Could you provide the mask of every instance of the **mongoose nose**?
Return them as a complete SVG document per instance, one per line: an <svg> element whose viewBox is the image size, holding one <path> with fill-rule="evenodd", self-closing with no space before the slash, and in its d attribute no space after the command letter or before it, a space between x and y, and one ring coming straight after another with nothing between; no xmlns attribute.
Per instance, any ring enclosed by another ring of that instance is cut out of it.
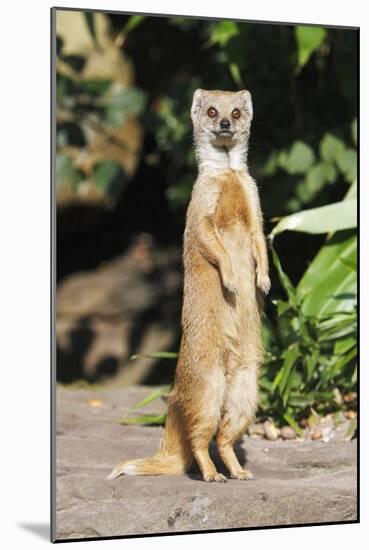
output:
<svg viewBox="0 0 369 550"><path fill-rule="evenodd" d="M222 130L225 130L230 128L230 124L229 120L224 118L220 122L220 126Z"/></svg>

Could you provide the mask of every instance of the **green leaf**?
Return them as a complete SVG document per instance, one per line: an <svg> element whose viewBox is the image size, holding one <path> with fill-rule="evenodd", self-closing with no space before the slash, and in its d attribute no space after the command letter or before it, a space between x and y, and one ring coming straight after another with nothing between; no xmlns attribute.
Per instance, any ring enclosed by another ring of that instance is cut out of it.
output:
<svg viewBox="0 0 369 550"><path fill-rule="evenodd" d="M143 91L133 87L127 88L120 84L115 84L108 93L103 96L100 102L103 107L105 107L105 119L108 124L113 127L118 127L123 124L128 116L138 116L143 110L146 103L146 95Z"/></svg>
<svg viewBox="0 0 369 550"><path fill-rule="evenodd" d="M326 182L332 183L336 180L337 172L334 166L331 162L321 162L316 164L308 171L306 181L307 179L307 184L312 191L317 192L321 189Z"/></svg>
<svg viewBox="0 0 369 550"><path fill-rule="evenodd" d="M273 262L275 266L281 283L288 297L291 306L297 306L296 292L294 287L292 283L287 275L283 270L277 254L276 253L273 247L271 247L272 252L272 256Z"/></svg>
<svg viewBox="0 0 369 550"><path fill-rule="evenodd" d="M337 163L339 168L349 182L353 182L357 176L357 152L353 149L346 149L337 159Z"/></svg>
<svg viewBox="0 0 369 550"><path fill-rule="evenodd" d="M307 62L311 56L322 44L326 36L327 32L323 27L309 26L295 26L295 36L297 44L297 52L298 68L301 69Z"/></svg>
<svg viewBox="0 0 369 550"><path fill-rule="evenodd" d="M352 123L351 128L351 134L354 145L357 146L357 120L356 117Z"/></svg>
<svg viewBox="0 0 369 550"><path fill-rule="evenodd" d="M295 346L284 351L282 355L283 363L275 378L273 382L273 390L278 388L281 395L282 395L286 387L292 368L296 361L299 355L299 349Z"/></svg>
<svg viewBox="0 0 369 550"><path fill-rule="evenodd" d="M146 406L153 401L160 397L168 395L168 394L170 390L170 386L168 385L157 390L131 407L131 410L136 410L142 408Z"/></svg>
<svg viewBox="0 0 369 550"><path fill-rule="evenodd" d="M335 136L327 132L322 139L320 143L320 154L323 160L327 162L337 162L339 158L345 151L345 146L343 142Z"/></svg>
<svg viewBox="0 0 369 550"><path fill-rule="evenodd" d="M263 175L268 176L272 176L274 175L279 164L279 154L274 150L269 156L266 162L262 168L262 171Z"/></svg>
<svg viewBox="0 0 369 550"><path fill-rule="evenodd" d="M292 175L299 174L303 174L313 165L315 157L314 152L310 146L305 143L301 141L295 141L292 146L288 153L280 155L279 162L282 168L284 168L288 173Z"/></svg>
<svg viewBox="0 0 369 550"><path fill-rule="evenodd" d="M357 355L357 350L356 345L355 347L351 349L348 353L345 354L339 359L335 362L329 372L329 377L330 379L334 379L343 369L346 365L355 359L356 359Z"/></svg>
<svg viewBox="0 0 369 550"><path fill-rule="evenodd" d="M352 311L357 289L357 280L356 273L341 260L347 260L352 264L356 264L357 246L357 236L351 232L342 232L332 236L320 250L304 274L297 287L297 296L303 297L302 310L305 315L314 316L322 318L338 311Z"/></svg>
<svg viewBox="0 0 369 550"><path fill-rule="evenodd" d="M166 415L162 414L163 415L142 415L135 417L130 417L124 418L118 421L120 424L127 425L135 424L152 425L162 425L165 423Z"/></svg>
<svg viewBox="0 0 369 550"><path fill-rule="evenodd" d="M357 181L356 178L350 186L344 198L344 200L349 200L355 198L357 198Z"/></svg>
<svg viewBox="0 0 369 550"><path fill-rule="evenodd" d="M84 176L82 172L78 170L73 166L72 160L68 155L59 154L56 158L56 187L64 186L68 186L75 190L80 181L84 179Z"/></svg>
<svg viewBox="0 0 369 550"><path fill-rule="evenodd" d="M219 44L222 49L229 41L233 37L239 35L239 28L237 23L229 20L221 21L222 22L215 23L211 31L210 38L210 42L212 45Z"/></svg>
<svg viewBox="0 0 369 550"><path fill-rule="evenodd" d="M239 88L243 88L245 86L244 85L240 72L238 65L235 63L230 63L229 65L229 69L232 77L235 83Z"/></svg>
<svg viewBox="0 0 369 550"><path fill-rule="evenodd" d="M342 355L346 353L352 349L353 347L357 345L357 338L351 335L347 337L342 339L341 339L335 343L334 350L334 355Z"/></svg>
<svg viewBox="0 0 369 550"><path fill-rule="evenodd" d="M278 317L282 316L283 314L291 308L291 304L288 302L280 300L272 300L272 302L277 308L277 313Z"/></svg>
<svg viewBox="0 0 369 550"><path fill-rule="evenodd" d="M124 34L127 34L135 29L144 21L145 17L146 16L138 15L131 15L128 20L123 29Z"/></svg>
<svg viewBox="0 0 369 550"><path fill-rule="evenodd" d="M354 438L357 430L357 417L353 419L352 419L349 425L345 434L344 439L345 439L349 440Z"/></svg>
<svg viewBox="0 0 369 550"><path fill-rule="evenodd" d="M302 430L294 419L290 414L286 413L283 416L283 417L288 424L293 428L298 435L303 436L303 432Z"/></svg>
<svg viewBox="0 0 369 550"><path fill-rule="evenodd" d="M119 172L120 168L119 164L113 161L108 161L108 160L100 163L94 167L93 174L94 181L97 187L106 193L109 191L111 184L113 180Z"/></svg>
<svg viewBox="0 0 369 550"><path fill-rule="evenodd" d="M306 366L307 381L309 381L312 379L318 360L319 355L317 351L315 350L308 355L304 358L304 362Z"/></svg>
<svg viewBox="0 0 369 550"><path fill-rule="evenodd" d="M282 396L284 406L286 406L288 398L289 393L291 389L291 384L290 382L292 378L293 369L300 354L299 348L295 346L285 351L282 355L284 361L283 365L281 369L282 374L279 381L278 386L279 391Z"/></svg>
<svg viewBox="0 0 369 550"><path fill-rule="evenodd" d="M303 232L315 234L325 233L347 229L356 227L357 223L357 204L356 199L352 199L330 204L325 206L298 212L286 217L282 218L270 234L273 239L275 235L287 230Z"/></svg>
<svg viewBox="0 0 369 550"><path fill-rule="evenodd" d="M89 80L84 80L80 82L80 86L87 92L98 96L103 94L107 92L112 84L112 81L108 79L87 79Z"/></svg>

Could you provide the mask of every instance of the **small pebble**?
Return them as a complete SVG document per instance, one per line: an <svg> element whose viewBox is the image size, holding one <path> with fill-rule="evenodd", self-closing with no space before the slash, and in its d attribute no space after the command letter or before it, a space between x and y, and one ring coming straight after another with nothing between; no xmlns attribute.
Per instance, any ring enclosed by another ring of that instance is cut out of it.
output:
<svg viewBox="0 0 369 550"><path fill-rule="evenodd" d="M94 407L100 407L104 404L103 403L100 399L89 399L87 402L89 406Z"/></svg>
<svg viewBox="0 0 369 550"><path fill-rule="evenodd" d="M356 418L357 414L355 411L351 410L350 410L345 413L346 418L351 420L352 419Z"/></svg>
<svg viewBox="0 0 369 550"><path fill-rule="evenodd" d="M321 441L325 443L328 443L332 438L334 434L333 431L334 430L330 427L326 427L328 428L323 428L322 432L322 436Z"/></svg>
<svg viewBox="0 0 369 550"><path fill-rule="evenodd" d="M290 426L283 426L280 431L280 433L281 437L285 440L291 440L296 439L296 433L294 429Z"/></svg>
<svg viewBox="0 0 369 550"><path fill-rule="evenodd" d="M353 393L345 394L343 397L343 401L347 403L350 402L355 401L357 397L357 394L355 392L351 392Z"/></svg>
<svg viewBox="0 0 369 550"><path fill-rule="evenodd" d="M311 439L313 440L317 440L321 439L323 434L321 430L317 428L312 432Z"/></svg>
<svg viewBox="0 0 369 550"><path fill-rule="evenodd" d="M265 438L269 440L273 441L277 440L280 434L280 430L270 421L265 421L264 424L264 428Z"/></svg>

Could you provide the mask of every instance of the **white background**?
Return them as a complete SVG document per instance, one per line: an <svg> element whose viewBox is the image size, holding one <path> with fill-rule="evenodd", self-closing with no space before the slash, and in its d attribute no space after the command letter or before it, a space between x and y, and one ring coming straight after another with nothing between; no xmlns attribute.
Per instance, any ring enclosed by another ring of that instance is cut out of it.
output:
<svg viewBox="0 0 369 550"><path fill-rule="evenodd" d="M0 199L0 256L1 388L0 393L1 415L1 495L0 538L3 548L32 549L47 545L47 526L49 519L49 293L49 208L50 186L49 159L49 26L51 1L47 0L8 2L1 6L0 47L1 62L0 173L1 194ZM362 408L361 423L362 440L361 473L361 525L354 525L301 528L93 542L83 542L84 547L140 549L199 548L213 548L218 544L261 549L278 547L305 549L331 547L337 550L351 548L362 549L369 539L368 474L368 335L368 292L366 286L369 265L367 239L368 217L368 118L369 19L365 14L365 2L354 0L347 2L328 2L313 0L302 2L292 0L241 2L229 0L225 3L205 0L167 1L70 0L66 3L61 0L58 5L133 11L184 14L266 20L361 26L361 213L361 263L362 267L361 310L361 323L364 328L361 365Z"/></svg>

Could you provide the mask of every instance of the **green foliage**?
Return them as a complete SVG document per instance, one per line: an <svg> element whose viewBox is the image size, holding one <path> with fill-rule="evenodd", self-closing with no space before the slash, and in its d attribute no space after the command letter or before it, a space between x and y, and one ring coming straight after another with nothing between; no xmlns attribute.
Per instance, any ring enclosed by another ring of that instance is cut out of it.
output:
<svg viewBox="0 0 369 550"><path fill-rule="evenodd" d="M112 161L103 161L95 166L93 173L93 177L95 182L95 185L104 192L109 192L109 189L114 178L116 177L120 170L119 166L116 162Z"/></svg>
<svg viewBox="0 0 369 550"><path fill-rule="evenodd" d="M279 157L279 166L287 172L292 175L299 174L304 174L313 165L315 158L312 148L305 143L300 141L296 141L291 147L288 152L282 151Z"/></svg>
<svg viewBox="0 0 369 550"><path fill-rule="evenodd" d="M87 43L89 35L92 42L91 47L81 46L67 28L59 39L58 45L56 93L57 99L57 167L56 176L58 193L57 198L65 196L67 201L85 198L112 205L123 191L132 170L133 161L126 158L127 154L134 155L139 144L129 143L131 137L124 134L124 125L128 120L141 115L146 106L147 97L144 91L125 82L130 80L130 67L111 37L105 33L102 39L97 20L99 16L101 25L107 25L107 15L88 13L81 14L86 24L79 27L81 44ZM141 17L132 16L122 31L126 34L136 28L141 22Z"/></svg>
<svg viewBox="0 0 369 550"><path fill-rule="evenodd" d="M357 276L356 272L357 240L355 231L344 231L333 235L326 241L302 277L298 285L298 292L305 297L302 307L305 314L320 317L342 311L352 310L356 302L356 294Z"/></svg>
<svg viewBox="0 0 369 550"><path fill-rule="evenodd" d="M83 173L75 168L72 161L70 157L61 154L57 156L56 163L56 178L57 186L67 185L75 189L83 178Z"/></svg>
<svg viewBox="0 0 369 550"><path fill-rule="evenodd" d="M322 27L310 26L295 26L295 34L297 45L297 54L298 68L300 69L307 63L314 51L316 51L322 44L326 37L327 33L326 29Z"/></svg>
<svg viewBox="0 0 369 550"><path fill-rule="evenodd" d="M142 90L132 87L128 88L120 83L113 83L109 88L107 92L100 98L99 105L103 106L105 123L110 127L117 128L121 126L126 120L128 116L137 116L143 111L146 101L146 97Z"/></svg>
<svg viewBox="0 0 369 550"><path fill-rule="evenodd" d="M133 15L131 16L130 16L127 22L124 27L123 31L126 35L127 34L137 28L138 26L142 24L145 19L145 16L139 15Z"/></svg>
<svg viewBox="0 0 369 550"><path fill-rule="evenodd" d="M230 39L239 34L239 28L237 23L229 20L226 20L215 23L212 28L210 34L210 42L213 46L217 44L222 48L227 45Z"/></svg>
<svg viewBox="0 0 369 550"><path fill-rule="evenodd" d="M287 201L287 211L297 211L303 206L313 202L323 191L325 187L330 187L343 180L348 185L355 181L357 176L357 154L355 149L331 133L325 133L320 141L318 148L319 153L315 153L313 149L306 143L299 141L294 142L290 148L272 152L263 170L265 177L276 177L278 170L282 170L290 176L304 176L296 181L293 196ZM355 145L355 120L352 124L352 138ZM349 206L340 205L341 210L349 212ZM329 209L335 215L335 207L330 204ZM291 219L290 223L300 218L296 213L296 218ZM326 232L322 225L322 231L311 231L317 233ZM346 227L343 221L341 229ZM337 210L337 216L341 215ZM325 211L321 211L322 216Z"/></svg>
<svg viewBox="0 0 369 550"><path fill-rule="evenodd" d="M356 227L357 223L357 203L356 199L352 199L335 203L328 205L295 213L282 219L273 230L271 236L273 237L277 234L287 230L299 231L308 233L317 234L346 229Z"/></svg>
<svg viewBox="0 0 369 550"><path fill-rule="evenodd" d="M310 26L285 27L249 24L226 20L213 22L175 17L160 20L160 32L155 35L155 58L142 55L136 69L141 76L142 87L150 99L143 111L144 128L155 140L155 152L148 157L151 165L169 167L165 172L168 204L178 212L178 219L183 219L185 207L189 199L195 170L195 160L191 146L192 125L189 114L193 91L196 87L226 89L250 88L253 97L254 113L250 147L250 165L253 173L262 186L267 218L277 213L285 214L331 202L331 196L340 201L342 185L353 182L355 158L353 153L355 128L348 130L355 116L355 65L356 45L354 37L344 31ZM151 38L152 28L150 19L146 18L144 23L130 31L129 40L135 62L147 33ZM341 145L342 157L321 155L320 145L326 134L336 139ZM187 47L192 43L196 49L196 55ZM259 62L262 47L263 63ZM127 26L132 18L127 18Z"/></svg>
<svg viewBox="0 0 369 550"><path fill-rule="evenodd" d="M152 415L148 414L148 415L143 414L136 417L130 416L123 419L119 421L120 424L129 425L136 424L159 425L163 425L165 422L166 415Z"/></svg>
<svg viewBox="0 0 369 550"><path fill-rule="evenodd" d="M336 304L335 311L305 307L305 302L309 294L304 284L295 288L282 268L276 253L273 249L273 261L288 300L274 300L278 315L278 321L273 330L270 358L261 383L262 395L260 406L262 412L280 418L296 420L312 407L319 412L337 409L337 390L343 393L354 390L356 382L356 358L357 354L356 341L357 321L356 300L348 299L335 285L336 274L333 270L329 274L319 271L320 278L324 278L326 284L330 289L332 301ZM315 259L307 270L316 273ZM311 290L313 296L320 298L314 287ZM317 255L317 263L321 263L321 256ZM316 280L318 286L322 281Z"/></svg>
<svg viewBox="0 0 369 550"><path fill-rule="evenodd" d="M166 416L165 414L160 415L148 414L141 414L138 416L131 416L131 413L139 409L144 408L155 400L159 398L166 398L170 390L170 386L165 386L153 392L130 408L127 416L119 420L119 423L124 424L147 424L151 425L156 424L164 424Z"/></svg>

